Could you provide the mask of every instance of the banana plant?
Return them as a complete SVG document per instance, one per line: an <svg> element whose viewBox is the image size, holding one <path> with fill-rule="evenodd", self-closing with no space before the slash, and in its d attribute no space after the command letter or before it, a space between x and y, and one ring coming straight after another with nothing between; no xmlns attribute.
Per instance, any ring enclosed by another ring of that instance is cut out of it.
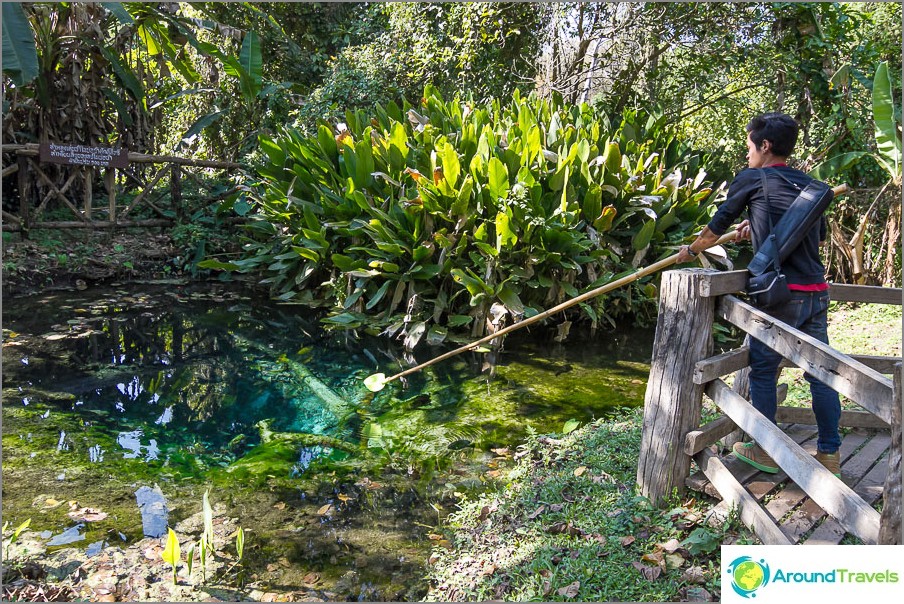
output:
<svg viewBox="0 0 904 604"><path fill-rule="evenodd" d="M833 243L841 247L842 255L850 261L852 275L858 283L864 282L863 265L865 236L874 211L882 195L889 186L900 188L902 181L902 142L901 125L896 117L892 83L886 61L877 66L872 85L872 104L876 152L856 151L837 155L820 164L810 171L810 175L821 180L826 180L848 169L865 157L871 157L885 170L889 178L862 217L860 223L849 241L833 237Z"/></svg>

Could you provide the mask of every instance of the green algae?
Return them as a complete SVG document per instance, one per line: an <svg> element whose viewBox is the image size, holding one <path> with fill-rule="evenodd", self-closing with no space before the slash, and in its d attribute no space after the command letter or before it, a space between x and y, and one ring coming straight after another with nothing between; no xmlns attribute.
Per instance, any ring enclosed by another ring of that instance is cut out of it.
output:
<svg viewBox="0 0 904 604"><path fill-rule="evenodd" d="M473 353L391 384L375 394L360 385L378 358L396 356L384 340L323 335L302 317L262 305L207 303L172 291L140 297L140 307L116 302L120 294L66 304L80 320L69 325L64 311L42 320L33 308L55 310L51 303L13 308L6 322L16 333L15 354L4 354L3 427L4 470L3 512L13 521L34 517L34 526L56 534L73 525L68 500L109 513L104 521L86 524L84 544L124 536L127 544L141 538L141 522L133 494L138 487L159 485L169 502L172 523L197 512L201 492L210 485L256 541L247 561L263 576L293 584L307 572L319 572L326 586L347 585L349 594L360 596L350 585L380 585L379 599L420 590L419 572L429 547L424 533L441 519L437 511L454 505L455 492L483 489L492 447L516 445L530 429L555 433L570 419L586 422L618 407L641 405L649 346L620 339L566 348L510 339L492 367L485 367L489 355ZM332 410L284 359L297 359L344 404ZM388 553L404 552L406 563L386 562ZM337 536L355 547L332 552ZM280 557L291 563L267 570ZM185 302L174 309L171 294Z"/></svg>

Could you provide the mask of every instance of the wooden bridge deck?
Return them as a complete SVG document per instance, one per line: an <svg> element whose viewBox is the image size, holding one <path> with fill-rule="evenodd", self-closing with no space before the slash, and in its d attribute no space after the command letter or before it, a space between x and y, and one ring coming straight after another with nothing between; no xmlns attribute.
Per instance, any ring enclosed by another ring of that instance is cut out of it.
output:
<svg viewBox="0 0 904 604"><path fill-rule="evenodd" d="M794 544L839 544L847 533L835 519L829 516L796 484L781 470L775 474L764 473L736 459L728 452L720 451L719 455L725 467L744 488L763 508L782 533ZM872 505L881 500L888 470L888 457L891 444L890 430L853 428L845 435L840 449L842 462L842 481L854 490L867 504ZM782 424L782 430L812 455L816 449L816 426L801 424ZM722 500L721 495L699 469L688 477L686 483L689 488ZM729 514L729 507L723 500L712 508L711 517L715 520L724 519ZM757 534L764 543L771 543L769 536Z"/></svg>

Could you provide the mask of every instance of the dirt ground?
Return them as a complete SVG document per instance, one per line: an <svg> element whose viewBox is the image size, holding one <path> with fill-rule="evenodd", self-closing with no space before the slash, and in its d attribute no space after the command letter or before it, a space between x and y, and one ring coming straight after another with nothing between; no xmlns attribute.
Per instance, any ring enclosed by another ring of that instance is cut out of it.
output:
<svg viewBox="0 0 904 604"><path fill-rule="evenodd" d="M2 251L2 293L4 297L31 294L49 290L73 288L82 289L113 280L147 279L182 276L185 261L180 256L180 251L169 235L152 232L123 231L114 233L99 231L72 236L60 231L33 232L31 239L22 240L18 234L4 233Z"/></svg>

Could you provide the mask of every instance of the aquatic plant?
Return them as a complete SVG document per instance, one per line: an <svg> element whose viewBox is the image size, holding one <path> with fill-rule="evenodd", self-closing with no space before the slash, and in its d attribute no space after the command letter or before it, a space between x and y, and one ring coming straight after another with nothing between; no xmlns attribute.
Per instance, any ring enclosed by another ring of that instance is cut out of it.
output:
<svg viewBox="0 0 904 604"><path fill-rule="evenodd" d="M20 524L7 539L6 534L10 525L9 522L4 522L2 530L4 545L4 558L9 559L10 548L17 542L20 535L24 530L30 526L31 517Z"/></svg>
<svg viewBox="0 0 904 604"><path fill-rule="evenodd" d="M442 99L436 89L428 85L419 106L390 103L369 116L363 111L347 112L343 123L320 123L315 137L307 137L292 129L259 138L269 161L257 169L263 181L243 258L229 262L207 259L200 266L253 274L281 301L328 306L327 325L343 327L383 324L387 335L400 338L410 350L422 342L441 343L449 331L469 327L472 335L482 335L490 323L531 316L667 252L707 220L714 209L703 158L677 141L665 120L627 112L616 125L596 109L515 93L510 103ZM580 305L593 328L602 320L614 324L617 317L652 308L651 277L629 289Z"/></svg>
<svg viewBox="0 0 904 604"><path fill-rule="evenodd" d="M178 538L175 532L169 527L167 539L164 549L161 555L163 560L172 566L173 585L177 584L177 566L181 559L181 551Z"/></svg>

